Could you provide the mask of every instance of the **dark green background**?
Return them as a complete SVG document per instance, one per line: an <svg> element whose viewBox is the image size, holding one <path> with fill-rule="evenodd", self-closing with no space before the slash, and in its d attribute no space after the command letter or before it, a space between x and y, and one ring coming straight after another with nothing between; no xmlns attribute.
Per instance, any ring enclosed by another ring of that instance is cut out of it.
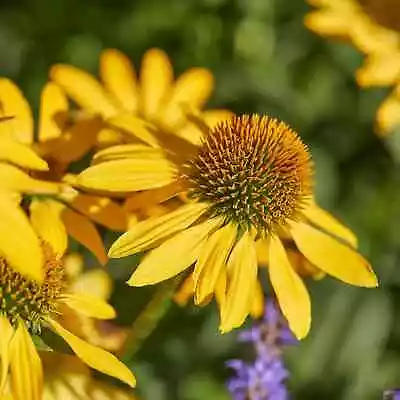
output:
<svg viewBox="0 0 400 400"><path fill-rule="evenodd" d="M360 90L352 75L362 61L362 56L348 44L328 41L309 32L303 25L303 17L309 8L301 0L103 0L99 1L57 0L15 0L0 2L0 75L13 78L22 88L37 111L39 92L47 77L48 69L54 62L68 62L96 73L100 51L112 46L123 51L139 66L141 56L149 47L158 46L169 52L177 74L192 66L206 66L216 75L217 88L209 106L228 107L237 112L269 113L286 121L296 129L310 146L317 166L317 196L321 204L344 220L358 234L362 253L370 259L381 280L378 291L349 287L330 279L309 283L313 300L313 327L309 337L286 353L291 375L289 385L295 399L326 399L357 400L380 399L382 389L400 385L400 227L400 183L394 139L384 142L373 133L374 112L389 89ZM190 307L185 309L173 308L131 363L138 376L138 393L143 399L162 400L228 399L223 383L229 372L224 367L225 359L247 353L235 343L235 333L218 336L216 311L213 305L201 310ZM122 284L131 269L128 261L110 264L109 269L118 281L118 290L112 299L120 312L120 322L129 324L149 294L149 289L131 289Z"/></svg>

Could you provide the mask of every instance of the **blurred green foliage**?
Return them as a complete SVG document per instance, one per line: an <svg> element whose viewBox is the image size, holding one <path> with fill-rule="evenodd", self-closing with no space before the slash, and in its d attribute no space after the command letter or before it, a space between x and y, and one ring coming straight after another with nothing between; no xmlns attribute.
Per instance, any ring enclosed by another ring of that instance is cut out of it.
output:
<svg viewBox="0 0 400 400"><path fill-rule="evenodd" d="M47 79L48 67L57 62L70 63L96 73L100 51L112 46L123 51L139 66L141 57L147 48L158 46L170 53L177 75L190 66L205 66L212 70L216 78L216 91L210 105L226 106L237 112L269 113L286 121L296 129L310 146L316 163L317 196L320 203L347 223L359 235L361 250L371 261L382 282L378 291L348 287L328 278L319 283L309 282L313 301L313 325L310 337L287 352L287 363L292 373L289 384L295 399L371 400L379 398L383 389L400 385L400 185L398 140L382 141L374 133L374 112L389 89L360 90L354 81L353 74L363 57L348 44L330 42L309 32L303 25L303 18L309 7L300 0L87 0L14 0L0 3L0 75L9 77L18 82L37 111L40 89ZM204 309L174 307L130 363L137 373L141 398L155 400L228 399L223 382L229 373L224 366L225 359L245 354L247 350L236 343L234 332L220 337L217 330L218 316L212 304ZM128 326L150 297L153 289L131 289L123 284L136 260L130 259L109 264L109 270L118 283L112 300L120 312L119 321ZM88 257L88 265L95 263Z"/></svg>

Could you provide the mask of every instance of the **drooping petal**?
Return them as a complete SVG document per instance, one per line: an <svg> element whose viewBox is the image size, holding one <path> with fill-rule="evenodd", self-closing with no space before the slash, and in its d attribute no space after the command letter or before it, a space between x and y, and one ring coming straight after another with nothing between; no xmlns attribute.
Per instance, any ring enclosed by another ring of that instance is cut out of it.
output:
<svg viewBox="0 0 400 400"><path fill-rule="evenodd" d="M378 128L378 131L383 137L393 131L396 127L400 126L400 92L399 88L398 88L381 103L378 109L376 116L376 120Z"/></svg>
<svg viewBox="0 0 400 400"><path fill-rule="evenodd" d="M147 51L143 56L140 73L141 98L140 111L147 118L152 118L156 116L159 111L162 102L171 89L173 80L173 72L171 64L167 55L165 52L159 49L154 48Z"/></svg>
<svg viewBox="0 0 400 400"><path fill-rule="evenodd" d="M139 223L133 225L131 229L121 236L114 242L109 251L109 256L113 258L118 258L130 255L148 249L153 245L165 238L185 229L198 219L207 209L206 203L195 203L181 206L177 210L157 218L151 218Z"/></svg>
<svg viewBox="0 0 400 400"><path fill-rule="evenodd" d="M170 161L165 158L156 159L136 158L134 159L126 159L111 161L94 165L83 171L78 177L77 182L80 186L92 189L114 192L133 192L161 187L169 184L174 181L177 172L175 167Z"/></svg>
<svg viewBox="0 0 400 400"><path fill-rule="evenodd" d="M43 256L39 241L26 215L10 197L0 193L0 253L14 269L24 275L39 281L43 280Z"/></svg>
<svg viewBox="0 0 400 400"><path fill-rule="evenodd" d="M86 217L75 212L67 208L63 210L62 218L68 234L91 251L97 258L101 265L105 265L108 260L101 237L93 223Z"/></svg>
<svg viewBox="0 0 400 400"><path fill-rule="evenodd" d="M6 161L19 166L30 169L43 171L48 170L48 166L46 162L42 159L31 149L27 146L15 140L11 137L7 135L0 135L0 161Z"/></svg>
<svg viewBox="0 0 400 400"><path fill-rule="evenodd" d="M298 248L313 264L330 275L347 283L358 286L370 287L374 287L378 286L378 281L368 262L358 253L353 249L346 245L339 242L330 236L304 223L296 223L292 224L291 233Z"/></svg>
<svg viewBox="0 0 400 400"><path fill-rule="evenodd" d="M67 248L68 242L68 238L66 230L61 218L61 213L63 209L63 205L51 199L45 200L37 200L33 199L31 203L30 208L30 214L31 222L37 234L45 241L50 244L52 249L59 257L63 256Z"/></svg>
<svg viewBox="0 0 400 400"><path fill-rule="evenodd" d="M351 246L356 248L358 243L356 235L348 228L342 224L335 218L330 214L313 203L303 211L309 221L314 225L321 228L329 234L331 234L343 240Z"/></svg>
<svg viewBox="0 0 400 400"><path fill-rule="evenodd" d="M9 347L14 331L8 319L4 315L0 315L0 356L1 364L0 387L0 398L2 398L7 381L9 368L10 364L10 349Z"/></svg>
<svg viewBox="0 0 400 400"><path fill-rule="evenodd" d="M12 165L0 163L0 175L1 189L29 194L56 194L60 192L62 186L58 183L45 181L33 178L18 168Z"/></svg>
<svg viewBox="0 0 400 400"><path fill-rule="evenodd" d="M112 280L110 276L102 269L92 269L81 274L70 284L69 289L72 293L82 293L89 294L96 297L101 299L106 300L111 296L112 288Z"/></svg>
<svg viewBox="0 0 400 400"><path fill-rule="evenodd" d="M115 311L113 307L103 300L97 297L90 294L78 293L72 294L66 294L62 296L62 301L75 311L81 314L98 319L113 319L116 315Z"/></svg>
<svg viewBox="0 0 400 400"><path fill-rule="evenodd" d="M192 265L199 256L201 246L209 233L223 222L218 218L204 222L182 231L171 238L149 253L143 260L132 275L128 282L129 286L141 286L155 284L173 277Z"/></svg>
<svg viewBox="0 0 400 400"><path fill-rule="evenodd" d="M115 49L107 49L102 52L100 62L100 75L106 89L113 95L115 99L126 111L133 112L137 110L138 106L138 93L137 80L133 65L128 58L121 52Z"/></svg>
<svg viewBox="0 0 400 400"><path fill-rule="evenodd" d="M41 97L39 120L38 140L41 142L46 140L60 137L62 133L62 127L60 127L60 123L65 121L68 110L69 109L67 97L60 87L52 82L48 82L42 90ZM63 119L63 121L57 119Z"/></svg>
<svg viewBox="0 0 400 400"><path fill-rule="evenodd" d="M281 309L288 322L290 328L299 340L307 335L310 328L311 320L311 304L308 292L302 280L297 274L291 266L281 241L277 236L272 236L269 243L270 252L269 273L270 279L278 300Z"/></svg>
<svg viewBox="0 0 400 400"><path fill-rule="evenodd" d="M80 106L85 109L96 114L99 114L105 117L111 117L117 113L117 108L99 82L90 74L78 68L69 65L61 64L57 64L51 68L50 75L51 79L63 88L69 97Z"/></svg>
<svg viewBox="0 0 400 400"><path fill-rule="evenodd" d="M17 86L10 80L6 78L0 78L0 116L13 117L13 118L5 123L0 124L0 133L7 133L12 135L18 141L25 144L31 144L33 141L33 120L31 110L29 104Z"/></svg>
<svg viewBox="0 0 400 400"><path fill-rule="evenodd" d="M43 373L41 361L34 344L23 322L20 321L16 331L11 340L10 347L11 384L13 396L15 400L41 400L43 387Z"/></svg>
<svg viewBox="0 0 400 400"><path fill-rule="evenodd" d="M133 388L137 384L134 376L128 367L127 367L112 354L98 347L92 345L79 338L68 331L55 321L48 318L48 322L55 331L58 334L66 341L78 357L89 366L103 373L121 380Z"/></svg>
<svg viewBox="0 0 400 400"><path fill-rule="evenodd" d="M257 281L256 284L252 302L250 312L250 316L251 314L252 318L257 319L262 317L264 311L265 299L264 293L260 281Z"/></svg>
<svg viewBox="0 0 400 400"><path fill-rule="evenodd" d="M193 278L195 282L195 300L196 304L202 303L207 297L213 293L218 279L222 270L226 265L230 253L236 239L237 231L235 224L228 224L211 234L204 244L194 269Z"/></svg>
<svg viewBox="0 0 400 400"><path fill-rule="evenodd" d="M147 144L152 147L159 147L158 141L154 135L150 131L148 122L130 114L121 114L109 119L107 122L110 127L120 130L124 134L137 139Z"/></svg>
<svg viewBox="0 0 400 400"><path fill-rule="evenodd" d="M214 87L214 81L213 76L208 69L201 68L192 68L181 75L176 81L173 89L167 102L163 108L160 119L168 128L173 129L180 125L186 119L184 106L188 106L197 109L201 109L209 97Z"/></svg>
<svg viewBox="0 0 400 400"><path fill-rule="evenodd" d="M221 321L219 329L223 333L227 332L237 327L241 326L249 313L251 308L257 280L257 273L258 269L257 262L257 257L254 245L254 241L250 234L246 231L235 246L229 258L227 267L228 271L228 283L226 297L221 309Z"/></svg>

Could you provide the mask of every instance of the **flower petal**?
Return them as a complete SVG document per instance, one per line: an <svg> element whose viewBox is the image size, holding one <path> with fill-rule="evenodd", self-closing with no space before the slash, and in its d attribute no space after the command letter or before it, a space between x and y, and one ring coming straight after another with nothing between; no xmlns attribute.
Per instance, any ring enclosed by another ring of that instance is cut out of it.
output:
<svg viewBox="0 0 400 400"><path fill-rule="evenodd" d="M158 141L155 136L151 133L149 125L147 121L141 119L130 114L120 114L112 118L108 119L107 126L111 127L115 129L121 130L123 134L130 136L130 140L133 137L147 144L152 147L159 147Z"/></svg>
<svg viewBox="0 0 400 400"><path fill-rule="evenodd" d="M63 205L51 199L42 201L33 199L31 203L30 208L30 216L32 225L39 236L45 241L50 244L52 249L59 257L63 256L67 248L68 242L68 238L66 230L61 218L61 213L64 207Z"/></svg>
<svg viewBox="0 0 400 400"><path fill-rule="evenodd" d="M69 290L73 293L82 293L89 294L96 297L101 299L106 300L111 296L112 288L113 283L111 277L102 269L92 269L81 274L73 281L69 287Z"/></svg>
<svg viewBox="0 0 400 400"><path fill-rule="evenodd" d="M46 162L42 159L30 148L7 135L0 135L0 161L7 161L13 164L26 168L35 170L44 171L48 170L48 166Z"/></svg>
<svg viewBox="0 0 400 400"><path fill-rule="evenodd" d="M126 159L111 161L94 165L83 171L78 177L77 184L87 188L115 192L133 192L161 187L169 184L174 181L176 173L176 168L170 161L165 158L155 159L137 158L133 159Z"/></svg>
<svg viewBox="0 0 400 400"><path fill-rule="evenodd" d="M62 212L62 218L68 234L91 251L97 258L101 265L105 265L108 260L102 240L94 224L86 217L75 212L67 208Z"/></svg>
<svg viewBox="0 0 400 400"><path fill-rule="evenodd" d="M99 114L105 117L111 117L117 113L117 108L99 82L90 74L78 68L64 64L57 64L51 68L50 73L51 79L64 89L68 96L81 107L96 114Z"/></svg>
<svg viewBox="0 0 400 400"><path fill-rule="evenodd" d="M150 218L142 222L133 225L131 229L121 236L114 242L109 251L109 256L113 258L118 258L130 255L148 249L159 242L163 239L185 229L198 219L207 209L206 203L195 203L181 206L177 210L157 218Z"/></svg>
<svg viewBox="0 0 400 400"><path fill-rule="evenodd" d="M10 351L9 347L14 331L8 319L4 315L0 315L0 358L1 364L0 387L0 398L3 399L4 390L7 382L8 374L10 363Z"/></svg>
<svg viewBox="0 0 400 400"><path fill-rule="evenodd" d="M3 133L2 129L4 129L20 142L26 144L31 144L33 141L33 120L31 110L29 104L18 87L10 80L6 78L0 78L0 116L15 117L3 124L0 124L0 133Z"/></svg>
<svg viewBox="0 0 400 400"><path fill-rule="evenodd" d="M228 283L226 297L221 309L221 321L219 329L223 334L235 328L241 326L249 313L251 309L256 286L258 269L257 262L257 257L253 239L250 234L246 231L235 246L229 258L227 267L228 271Z"/></svg>
<svg viewBox="0 0 400 400"><path fill-rule="evenodd" d="M277 297L281 309L288 322L290 328L299 340L307 335L310 328L311 320L311 304L308 292L302 280L297 274L291 266L285 250L280 239L276 236L272 236L270 240L269 273L271 282Z"/></svg>
<svg viewBox="0 0 400 400"><path fill-rule="evenodd" d="M0 193L0 252L7 260L12 267L19 272L24 275L39 281L43 280L43 255L39 240L36 235L25 213L7 196Z"/></svg>
<svg viewBox="0 0 400 400"><path fill-rule="evenodd" d="M137 80L133 66L129 59L121 52L115 49L107 49L102 52L100 62L100 75L106 89L113 95L115 99L126 111L135 112L138 107L138 93Z"/></svg>
<svg viewBox="0 0 400 400"><path fill-rule="evenodd" d="M78 313L86 316L91 317L98 319L112 319L116 317L116 313L113 307L103 300L95 296L89 294L79 293L74 293L72 294L67 294L63 295L62 300L67 305Z"/></svg>
<svg viewBox="0 0 400 400"><path fill-rule="evenodd" d="M23 322L20 321L16 331L11 340L10 347L11 384L13 396L16 400L41 400L43 387L43 373L41 361L34 344Z"/></svg>
<svg viewBox="0 0 400 400"><path fill-rule="evenodd" d="M142 286L151 284L155 284L173 277L192 265L199 256L202 243L210 232L223 222L218 218L212 219L182 231L166 241L147 255L139 265L127 283L131 286Z"/></svg>
<svg viewBox="0 0 400 400"><path fill-rule="evenodd" d="M313 203L303 211L308 220L314 225L321 228L329 234L331 234L343 240L352 247L356 248L358 244L357 238L355 234L348 228L342 224L335 218L331 214L317 206L315 203Z"/></svg>
<svg viewBox="0 0 400 400"><path fill-rule="evenodd" d="M383 136L384 136L393 131L396 127L400 126L400 88L398 88L381 103L378 109L376 116L376 120L378 128L378 132Z"/></svg>
<svg viewBox="0 0 400 400"><path fill-rule="evenodd" d="M69 108L68 101L66 96L60 87L54 83L50 82L45 85L45 86L41 94L40 113L38 138L39 142L60 137L62 133L62 128L60 125L60 121L56 119L64 117L64 121Z"/></svg>
<svg viewBox="0 0 400 400"><path fill-rule="evenodd" d="M168 128L173 129L180 125L186 118L184 105L198 109L202 108L209 97L214 87L214 81L213 76L209 70L202 68L192 68L181 75L177 80L170 96L163 109L160 119Z"/></svg>
<svg viewBox="0 0 400 400"><path fill-rule="evenodd" d="M339 242L328 235L304 223L300 223L294 222L291 228L291 233L298 248L309 260L313 264L330 275L345 282L356 286L373 287L378 287L377 279L368 262L358 253L353 249Z"/></svg>
<svg viewBox="0 0 400 400"><path fill-rule="evenodd" d="M171 89L173 80L173 70L167 54L161 49L154 48L147 51L144 55L142 60L140 76L141 97L140 112L147 118L151 118L157 115L160 109L161 104L165 97Z"/></svg>
<svg viewBox="0 0 400 400"><path fill-rule="evenodd" d="M347 37L349 32L349 24L348 19L344 18L342 14L331 10L327 9L325 10L315 11L307 14L304 21L306 26L311 30L315 32L320 35L325 36Z"/></svg>
<svg viewBox="0 0 400 400"><path fill-rule="evenodd" d="M252 317L252 318L257 319L261 318L263 314L264 310L265 298L262 286L259 280L256 283L255 291L252 302L250 313Z"/></svg>
<svg viewBox="0 0 400 400"><path fill-rule="evenodd" d="M121 145L116 145L102 150L95 154L92 161L93 164L98 164L104 162L115 160L138 157L143 158L147 158L158 159L164 156L165 152L161 149L154 148L147 145L139 144L123 144Z"/></svg>
<svg viewBox="0 0 400 400"><path fill-rule="evenodd" d="M193 276L195 283L195 300L196 304L202 303L207 297L213 293L220 274L222 270L226 265L228 258L237 236L237 230L235 224L227 224L215 232L205 241L198 260L197 260L194 271Z"/></svg>
<svg viewBox="0 0 400 400"><path fill-rule="evenodd" d="M130 386L133 387L137 384L135 378L130 370L112 354L102 349L92 345L79 338L68 331L55 321L50 319L47 320L56 333L60 335L69 345L78 357L89 366L103 373L121 380Z"/></svg>
<svg viewBox="0 0 400 400"><path fill-rule="evenodd" d="M12 165L0 163L0 175L1 189L29 194L57 194L61 191L61 186L59 183L44 181L30 177L30 176L18 168Z"/></svg>

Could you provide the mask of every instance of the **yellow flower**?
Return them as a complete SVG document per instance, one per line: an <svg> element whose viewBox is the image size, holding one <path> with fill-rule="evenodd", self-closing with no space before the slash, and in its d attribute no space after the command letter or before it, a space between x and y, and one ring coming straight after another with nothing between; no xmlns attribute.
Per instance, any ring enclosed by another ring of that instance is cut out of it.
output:
<svg viewBox="0 0 400 400"><path fill-rule="evenodd" d="M118 155L113 159L96 164L84 171L77 179L77 184L91 189L117 191L145 191L137 195L136 200L139 204L148 204L152 198L160 202L179 194L187 197L189 202L162 216L148 219L135 224L113 244L109 252L110 257L121 257L151 249L128 281L131 286L155 284L175 276L195 264L193 274L196 302L200 304L212 294L220 298L221 320L220 329L224 332L241 325L249 312L257 282L258 260L265 258L262 253L267 253L269 276L283 312L297 337L303 338L309 330L311 318L310 299L303 282L291 264L281 238L291 238L298 250L317 268L349 284L368 287L377 287L377 280L367 261L355 250L356 240L353 233L312 202L312 187L313 167L308 150L295 132L282 122L266 116L245 115L229 119L206 133L200 147L191 146L189 153L164 152L159 148L129 145L130 153L119 159L121 147L106 149L108 155ZM169 143L169 136L165 133L165 143Z"/></svg>
<svg viewBox="0 0 400 400"><path fill-rule="evenodd" d="M310 4L319 8L306 15L305 22L307 27L319 34L330 37L341 37L349 40L366 55L366 60L363 66L358 70L356 75L358 83L362 86L369 86L374 85L383 86L390 85L396 82L400 75L400 7L397 0L307 0Z"/></svg>
<svg viewBox="0 0 400 400"><path fill-rule="evenodd" d="M51 223L45 214L31 216L33 225L41 239L41 246L44 263L44 280L40 283L22 275L11 267L5 258L0 257L0 338L1 371L0 380L0 395L4 391L10 371L10 385L13 398L17 400L34 400L42 398L43 383L43 374L41 360L34 344L34 338L41 337L42 333L50 330L62 337L79 358L89 366L101 372L117 378L131 386L135 386L135 379L130 370L112 354L83 340L64 327L63 312L63 307L68 307L80 314L99 319L110 319L115 317L115 311L110 305L101 299L86 293L75 293L68 290L65 278L65 270L62 258L65 247L66 238L57 228L53 230L49 229Z"/></svg>
<svg viewBox="0 0 400 400"><path fill-rule="evenodd" d="M201 109L212 92L214 84L212 74L205 68L193 68L186 71L174 82L173 69L167 55L161 49L149 49L143 57L139 80L133 66L128 58L118 50L108 49L102 53L100 63L100 73L101 83L88 73L75 67L61 64L53 66L50 73L51 79L61 86L71 98L75 102L86 111L102 116L107 121L107 128L103 129L99 137L99 143L103 146L113 143L130 142L137 139L151 146L157 146L157 141L146 128L154 124L189 140L196 141L201 137L201 133L194 124L189 124L186 117L185 108L194 109ZM211 126L230 115L226 110L213 109L204 112L204 121ZM132 136L132 130L136 137Z"/></svg>
<svg viewBox="0 0 400 400"><path fill-rule="evenodd" d="M0 95L1 113L12 118L0 123L0 186L10 191L31 196L36 194L47 195L44 201L35 200L31 207L35 209L35 214L51 214L53 219L58 219L57 230L67 231L69 235L92 251L103 265L108 261L101 238L94 223L95 222L114 230L123 231L127 226L126 212L120 206L106 197L80 193L64 182L68 176L68 168L71 163L80 160L94 145L102 125L101 119L97 117L84 117L70 118L68 101L63 91L53 83L47 83L41 94L40 111L36 143L34 139L34 123L30 106L19 89L10 79L2 78L0 82ZM32 170L30 176L20 168Z"/></svg>

